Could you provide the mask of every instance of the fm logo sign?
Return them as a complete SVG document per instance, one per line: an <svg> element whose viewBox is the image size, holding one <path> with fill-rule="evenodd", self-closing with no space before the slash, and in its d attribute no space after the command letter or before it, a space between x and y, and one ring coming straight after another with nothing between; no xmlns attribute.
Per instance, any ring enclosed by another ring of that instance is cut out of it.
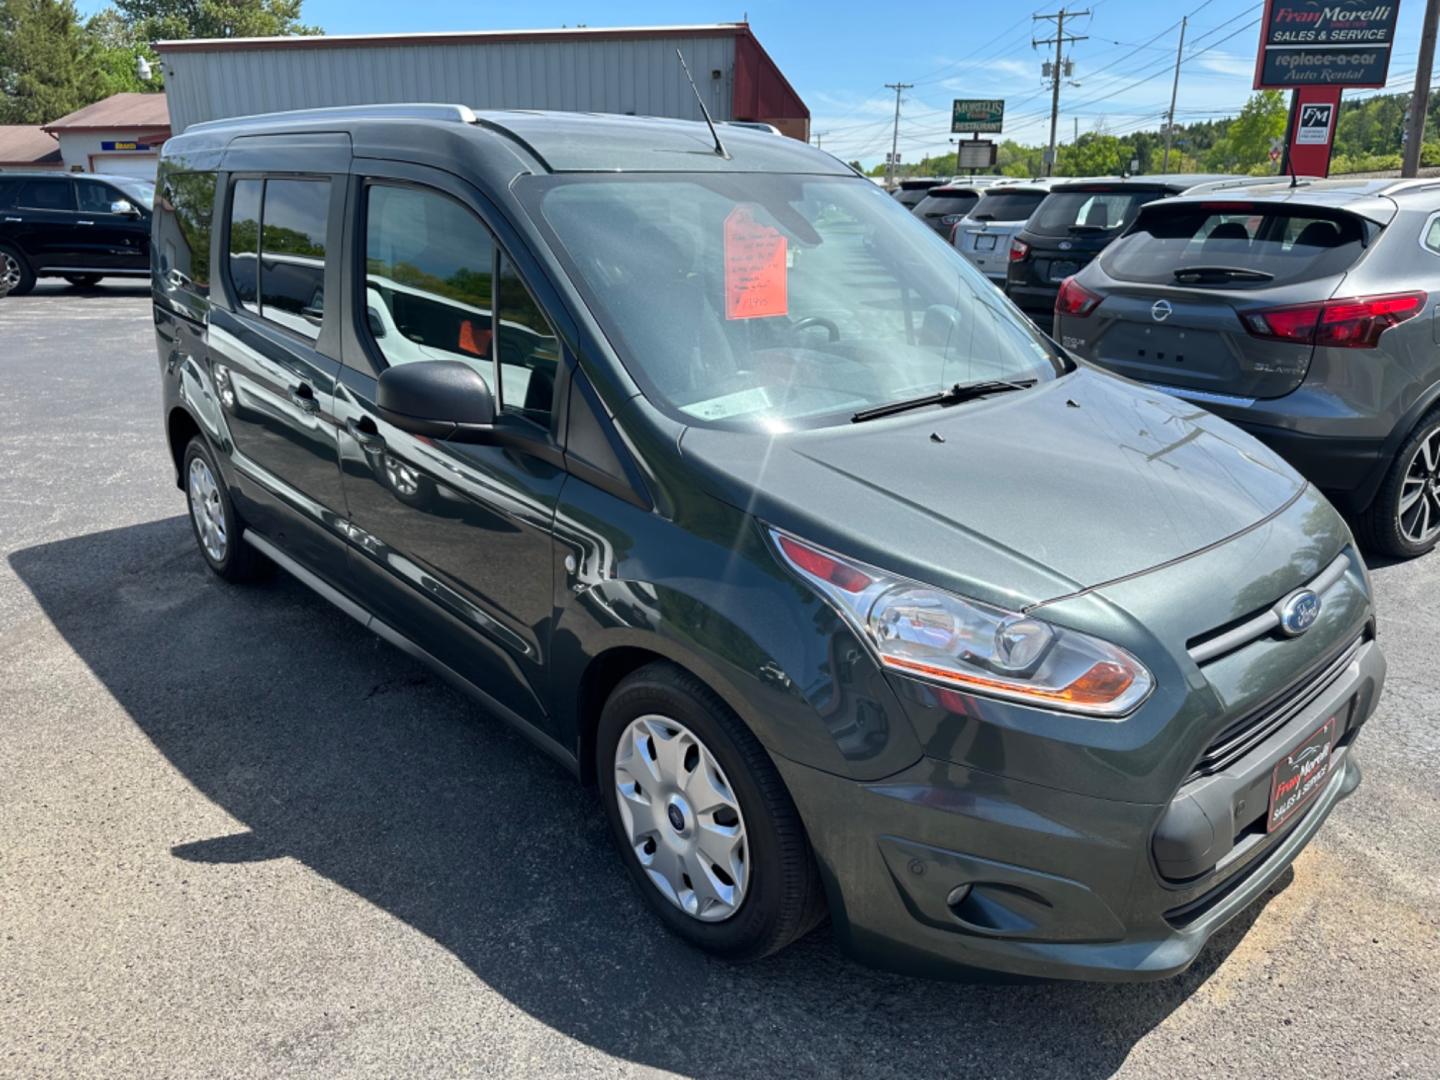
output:
<svg viewBox="0 0 1440 1080"><path fill-rule="evenodd" d="M1324 146L1330 142L1330 133L1334 110L1334 105L1325 103L1302 105L1296 137L1296 145L1313 145Z"/></svg>

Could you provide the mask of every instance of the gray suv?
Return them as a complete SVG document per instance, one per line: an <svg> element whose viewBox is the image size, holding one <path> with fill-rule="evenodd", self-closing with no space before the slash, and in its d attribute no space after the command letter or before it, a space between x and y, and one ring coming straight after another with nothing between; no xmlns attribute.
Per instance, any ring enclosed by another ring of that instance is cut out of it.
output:
<svg viewBox="0 0 1440 1080"><path fill-rule="evenodd" d="M1403 558L1423 554L1440 542L1440 352L1432 299L1440 295L1440 185L1432 181L1362 180L1270 185L1159 201L1144 208L1130 230L1089 266L1063 284L1056 303L1054 335L1070 350L1113 371L1164 389L1232 420L1277 450L1357 520L1363 539L1376 551Z"/></svg>

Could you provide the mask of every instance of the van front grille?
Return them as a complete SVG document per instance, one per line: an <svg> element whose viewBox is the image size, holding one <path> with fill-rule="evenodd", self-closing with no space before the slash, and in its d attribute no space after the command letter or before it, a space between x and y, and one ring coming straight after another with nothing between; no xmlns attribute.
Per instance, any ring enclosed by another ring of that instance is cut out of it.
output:
<svg viewBox="0 0 1440 1080"><path fill-rule="evenodd" d="M1187 778L1186 782L1223 771L1252 751L1316 700L1343 672L1354 659L1368 635L1368 630L1353 640L1336 655L1314 668L1276 697L1227 726L1207 747Z"/></svg>

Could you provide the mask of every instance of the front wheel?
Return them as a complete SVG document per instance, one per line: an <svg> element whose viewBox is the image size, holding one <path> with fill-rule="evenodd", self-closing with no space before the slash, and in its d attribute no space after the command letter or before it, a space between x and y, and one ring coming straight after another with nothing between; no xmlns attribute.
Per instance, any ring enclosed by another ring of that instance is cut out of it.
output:
<svg viewBox="0 0 1440 1080"><path fill-rule="evenodd" d="M623 859L651 909L670 930L696 947L733 961L755 960L775 952L807 933L824 917L824 904L815 861L800 817L775 767L753 734L709 688L682 669L661 661L638 670L620 683L603 710L596 741L597 771L603 803Z"/></svg>
<svg viewBox="0 0 1440 1080"><path fill-rule="evenodd" d="M1372 504L1360 518L1360 531L1367 547L1377 552L1397 558L1413 558L1429 552L1440 542L1440 410L1427 416L1401 447Z"/></svg>

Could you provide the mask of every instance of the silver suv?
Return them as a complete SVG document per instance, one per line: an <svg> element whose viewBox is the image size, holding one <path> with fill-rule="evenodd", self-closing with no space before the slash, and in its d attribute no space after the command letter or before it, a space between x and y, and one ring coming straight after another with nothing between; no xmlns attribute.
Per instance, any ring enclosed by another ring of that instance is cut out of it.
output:
<svg viewBox="0 0 1440 1080"><path fill-rule="evenodd" d="M1059 289L1053 333L1068 349L1105 367L1207 407L1271 445L1356 519L1363 539L1377 551L1403 558L1423 554L1440 540L1440 310L1431 305L1440 294L1440 183L1433 181L1355 180L1267 186L1161 200L1145 207L1125 235Z"/></svg>

